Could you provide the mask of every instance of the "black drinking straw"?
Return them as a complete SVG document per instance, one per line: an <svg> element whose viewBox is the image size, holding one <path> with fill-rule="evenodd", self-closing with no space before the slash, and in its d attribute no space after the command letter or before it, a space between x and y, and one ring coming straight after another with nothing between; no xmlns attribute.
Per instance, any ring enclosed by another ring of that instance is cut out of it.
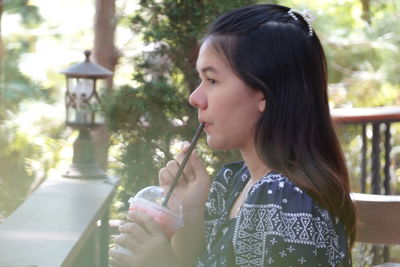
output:
<svg viewBox="0 0 400 267"><path fill-rule="evenodd" d="M200 123L193 138L189 147L182 162L179 167L178 171L173 181L170 186L168 191L162 204L165 207L167 207L167 204L170 197L182 173L197 142L203 129L205 124L204 123Z"/></svg>

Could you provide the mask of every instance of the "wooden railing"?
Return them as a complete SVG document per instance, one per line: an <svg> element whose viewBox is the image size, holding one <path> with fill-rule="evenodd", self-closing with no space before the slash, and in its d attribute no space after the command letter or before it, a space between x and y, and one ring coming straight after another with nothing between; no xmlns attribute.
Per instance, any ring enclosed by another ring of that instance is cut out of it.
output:
<svg viewBox="0 0 400 267"><path fill-rule="evenodd" d="M49 267L67 266L108 267L108 243L109 235L108 231L109 209L113 195L118 184L118 180L109 178L100 180L72 179L58 177L49 178L15 211L0 224L0 267L26 266Z"/></svg>
<svg viewBox="0 0 400 267"><path fill-rule="evenodd" d="M361 135L362 141L360 165L361 173L360 181L361 193L371 193L373 195L365 194L353 194L353 198L358 208L359 215L357 241L378 244L400 244L399 233L396 229L385 229L391 227L399 222L391 219L398 220L398 216L394 218L392 213L389 217L388 212L394 212L399 205L399 196L389 197L391 196L378 196L379 194L392 195L391 184L390 164L391 160L390 154L392 146L391 143L391 124L395 122L400 122L400 107L376 107L374 108L351 108L335 109L331 110L331 115L334 123L340 127L350 124L361 126ZM373 246L373 265L379 264L383 262L389 262L391 259L389 246L380 247L378 246ZM372 126L371 151L371 155L369 158L367 154L368 139L367 138L367 129L368 125ZM371 180L371 189L367 192L367 178L370 174ZM368 175L367 166L368 157L371 161L371 171ZM384 135L384 140L380 140L382 132ZM381 146L383 142L384 151L381 151ZM383 130L381 125L385 125ZM368 195L368 200L364 199ZM382 182L382 175L384 178Z"/></svg>
<svg viewBox="0 0 400 267"><path fill-rule="evenodd" d="M360 125L361 127L362 144L360 165L361 173L361 193L383 194L390 195L391 191L390 185L391 183L390 166L391 138L391 124L395 122L400 122L400 106L392 106L388 107L362 108L353 108L331 109L331 115L334 122L339 125L344 124L351 124ZM366 182L368 174L367 173L367 148L368 144L367 139L367 125L372 124L371 161L371 188L370 192L366 192L367 190ZM381 162L381 150L380 146L381 142L381 125L385 125L384 134L383 169ZM383 184L382 183L382 175L384 175Z"/></svg>

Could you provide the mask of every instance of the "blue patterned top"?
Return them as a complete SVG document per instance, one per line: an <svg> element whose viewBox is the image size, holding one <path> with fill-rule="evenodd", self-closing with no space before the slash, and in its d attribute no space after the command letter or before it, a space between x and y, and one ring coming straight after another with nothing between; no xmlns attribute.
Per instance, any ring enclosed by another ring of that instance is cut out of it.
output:
<svg viewBox="0 0 400 267"><path fill-rule="evenodd" d="M250 177L248 169L243 162L236 162L224 166L218 173L212 185L208 200L206 204L205 224L206 228L206 247L196 263L195 267L274 266L284 267L295 266L351 266L351 256L348 251L348 240L343 224L326 210L320 206L306 193L294 184L286 177L278 173L271 172L258 181L250 190L237 216L231 219L229 217L230 210Z"/></svg>

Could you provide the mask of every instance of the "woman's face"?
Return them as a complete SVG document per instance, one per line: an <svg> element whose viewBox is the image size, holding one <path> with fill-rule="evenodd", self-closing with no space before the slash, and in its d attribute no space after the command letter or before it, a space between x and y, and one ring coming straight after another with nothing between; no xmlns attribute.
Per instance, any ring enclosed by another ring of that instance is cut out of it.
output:
<svg viewBox="0 0 400 267"><path fill-rule="evenodd" d="M200 49L196 67L202 82L190 96L189 102L198 109L198 118L200 122L205 122L205 131L207 134L207 142L210 147L214 149L245 149L254 144L255 125L261 113L265 108L265 100L262 92L251 88L246 84L233 72L225 58L214 49L209 37L203 44Z"/></svg>

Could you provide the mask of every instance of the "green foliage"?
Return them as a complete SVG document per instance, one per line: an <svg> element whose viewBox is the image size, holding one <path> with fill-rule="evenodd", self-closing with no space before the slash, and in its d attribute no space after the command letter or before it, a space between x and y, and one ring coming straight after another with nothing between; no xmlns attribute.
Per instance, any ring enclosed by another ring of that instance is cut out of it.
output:
<svg viewBox="0 0 400 267"><path fill-rule="evenodd" d="M1 67L2 83L0 89L0 95L2 106L0 109L0 117L4 116L4 112L8 110L15 113L19 108L20 102L29 99L42 99L46 101L51 100L48 91L25 75L20 71L19 66L22 56L26 53L33 52L37 37L33 35L20 35L14 34L3 40L5 53L1 59L2 63ZM4 13L15 14L21 15L23 27L32 28L39 26L42 21L37 7L29 5L27 0L6 0L4 3Z"/></svg>
<svg viewBox="0 0 400 267"><path fill-rule="evenodd" d="M62 148L59 138L62 133L62 122L57 118L62 118L51 106L42 102L51 103L55 102L44 87L20 71L21 60L25 53L33 52L37 37L29 34L23 35L13 34L4 39L4 55L1 59L0 110L0 218L8 215L23 201L28 193L47 177L48 173L60 160L59 154ZM21 15L22 26L29 28L37 27L42 21L37 8L29 5L26 0L4 1L4 12Z"/></svg>
<svg viewBox="0 0 400 267"><path fill-rule="evenodd" d="M43 21L38 11L38 7L33 5L29 5L29 1L27 0L3 0L4 8L4 12L12 14L20 14L21 16L23 25L28 28L34 28Z"/></svg>
<svg viewBox="0 0 400 267"><path fill-rule="evenodd" d="M397 15L400 9L393 3L371 3L371 25L361 19L359 2L352 1L344 1L332 5L329 9L320 11L320 22L316 26L321 26L321 35L328 57L328 65L331 84L342 84L345 89L345 101L334 103L335 108L350 104L355 107L398 105L400 98L399 78L397 74L399 70L398 63L400 59L399 49L400 45L399 33L399 23Z"/></svg>
<svg viewBox="0 0 400 267"><path fill-rule="evenodd" d="M184 76L183 82L191 90L196 87L197 79L197 75L194 68L199 46L198 43L200 38L204 35L208 25L220 14L233 8L256 2L256 1L233 0L229 1L225 0L220 1L204 0L200 1L196 0L187 0L183 1L175 0L166 0L162 1L152 0L142 0L140 3L141 7L139 11L132 15L130 20L132 29L137 33L142 34L144 43L162 43L158 50L160 54L167 55L173 67L177 67L177 70L171 69L172 73L181 72Z"/></svg>
<svg viewBox="0 0 400 267"><path fill-rule="evenodd" d="M6 49L3 61L4 63L3 68L4 74L2 87L2 94L3 110L9 110L15 113L19 108L19 104L26 99L38 100L39 99L54 102L48 94L49 91L44 89L41 85L33 81L19 70L19 66L21 58L24 54L28 52L35 43L35 39L28 39L23 36L12 36L14 37L4 41Z"/></svg>
<svg viewBox="0 0 400 267"><path fill-rule="evenodd" d="M23 107L15 115L9 111L7 115L7 119L0 123L0 184L0 218L11 213L40 182L47 177L49 172L60 160L60 153L63 144L57 140L59 140L63 132L64 127L55 108L50 105L39 102L30 102L23 103Z"/></svg>

